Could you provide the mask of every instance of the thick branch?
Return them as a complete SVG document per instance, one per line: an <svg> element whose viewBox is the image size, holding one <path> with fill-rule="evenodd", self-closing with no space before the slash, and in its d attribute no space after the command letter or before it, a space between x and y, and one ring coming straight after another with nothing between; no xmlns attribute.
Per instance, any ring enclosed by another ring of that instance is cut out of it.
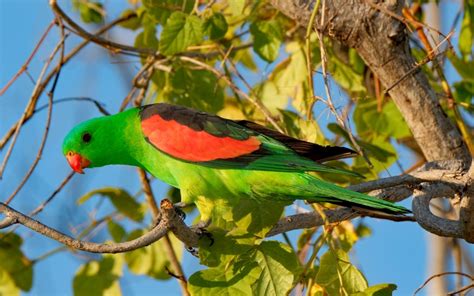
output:
<svg viewBox="0 0 474 296"><path fill-rule="evenodd" d="M86 242L74 239L62 233L50 228L31 218L11 208L4 204L0 203L0 213L6 214L6 218L0 221L0 229L16 224L21 224L35 231L58 241L74 249L100 253L113 253L130 251L150 244L162 238L168 231L172 231L179 240L189 247L197 247L200 236L197 231L187 226L176 212L170 201L165 199L161 203L161 210L163 217L154 229L140 238L129 242L100 244ZM413 191L419 189L419 184L429 182L434 185L450 191L442 191L447 195L451 195L465 187L468 174L462 171L462 163L458 161L442 161L427 164L412 174L386 178L363 183L349 187L350 189L362 192L369 192L368 194L382 199L400 201L412 195ZM292 215L279 221L267 235L269 237L296 229L309 228L324 225L325 221L317 212ZM329 223L334 223L355 218L361 216L367 216L398 221L414 221L413 217L407 216L382 216L378 214L345 208L339 208L332 210L326 210L325 215ZM428 205L422 196L420 200L424 204L417 204L415 217L423 220L427 216L425 211L429 211ZM459 237L461 225L449 227L446 233L438 229L439 235ZM420 195L425 194L431 196L440 192L436 192L438 187L425 187ZM432 172L424 170L435 168ZM449 221L450 225L457 222ZM434 193L432 188L436 189Z"/></svg>
<svg viewBox="0 0 474 296"><path fill-rule="evenodd" d="M404 2L400 0L374 2L370 0L361 1L357 0L344 0L324 1L324 11L318 10L317 21L310 22L311 13L316 1L308 0L294 0L284 1L272 0L272 5L302 26L307 27L309 23L314 23L314 29L349 47L354 48L386 89L390 89L389 93L407 123L415 139L427 160L459 159L467 164L471 161L471 156L461 134L457 128L450 120L441 107L434 91L430 85L425 74L416 66L416 62L410 51L404 18L400 14ZM468 241L474 241L474 234L472 230L474 222L474 190L469 190L463 197L462 203L463 211L462 223L464 228L464 238ZM322 15L327 22L321 23Z"/></svg>
<svg viewBox="0 0 474 296"><path fill-rule="evenodd" d="M169 200L163 200L161 204L162 217L160 221L151 231L136 239L127 242L119 243L95 243L78 240L49 227L11 208L3 203L0 203L0 213L6 214L6 219L0 222L0 228L4 228L17 223L21 224L36 232L53 239L65 245L74 249L95 253L117 253L130 251L147 246L157 241L166 235L171 225L179 225L180 228L184 224L174 210L173 206ZM197 241L198 235L193 232L192 237L182 236L183 241ZM188 231L186 235L191 235Z"/></svg>
<svg viewBox="0 0 474 296"><path fill-rule="evenodd" d="M442 184L422 184L420 190L415 190L414 198L412 203L413 213L418 223L425 229L430 232L440 236L449 237L463 238L463 233L461 224L457 221L441 218L432 214L429 208L429 205L432 198L451 196L455 195L452 189Z"/></svg>
<svg viewBox="0 0 474 296"><path fill-rule="evenodd" d="M324 12L327 22L322 28L318 27L319 21L314 22L316 29L322 31L326 35L349 47L355 48L366 63L386 88L396 85L389 91L390 95L400 110L427 160L455 159L470 160L470 154L459 132L446 115L439 104L434 91L430 86L426 77L421 71L416 71L411 75L404 77L416 64L410 52L405 26L400 20L399 14L403 1L388 1L375 4L369 1L347 0L326 1L326 10L322 12L318 11L318 20ZM272 0L275 7L304 27L308 25L311 11L314 1L295 0L285 1Z"/></svg>

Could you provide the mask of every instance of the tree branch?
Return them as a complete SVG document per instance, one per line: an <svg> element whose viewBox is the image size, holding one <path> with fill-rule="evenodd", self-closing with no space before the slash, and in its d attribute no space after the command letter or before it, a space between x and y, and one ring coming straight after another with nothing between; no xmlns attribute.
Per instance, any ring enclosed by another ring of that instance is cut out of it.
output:
<svg viewBox="0 0 474 296"><path fill-rule="evenodd" d="M170 225L180 225L184 224L176 213L173 206L170 201L165 199L161 204L161 208L162 216L160 221L151 231L136 239L127 242L119 243L95 243L78 240L71 237L47 226L17 211L3 203L0 203L0 213L6 214L6 219L0 222L0 229L19 223L36 232L53 239L73 249L96 253L118 253L130 251L147 246L157 241L168 233ZM197 234L193 233L194 237L190 238L186 237L185 241L197 241Z"/></svg>
<svg viewBox="0 0 474 296"><path fill-rule="evenodd" d="M385 1L375 4L370 1L341 0L327 1L324 0L327 8L322 12L318 10L316 18L321 21L322 16L328 21L321 25L320 21L314 22L313 29L347 46L355 49L371 70L380 80L385 88L390 88L389 94L400 111L425 157L429 161L448 159L458 159L469 165L471 156L462 136L457 128L450 120L441 107L435 93L424 73L418 69L413 71L417 64L410 51L404 17L400 15L403 4L402 0ZM315 4L315 0L293 0L285 1L271 0L273 6L303 27L307 27L310 22L311 12ZM474 190L468 190L462 200L463 212L464 238L468 241L474 241L473 227L474 223Z"/></svg>
<svg viewBox="0 0 474 296"><path fill-rule="evenodd" d="M468 174L462 171L462 162L455 160L428 163L416 171L409 175L396 176L363 183L349 187L350 189L362 192L370 191L369 195L376 196L383 199L398 200L406 199L415 191L416 196L414 203L415 218L408 216L395 217L390 215L382 215L357 209L341 208L324 211L325 219L317 212L306 213L289 216L280 220L266 236L269 237L289 231L297 229L309 228L324 225L326 221L330 223L335 223L355 218L359 216L367 216L398 221L417 221L426 229L442 236L462 237L462 225L457 221L451 221L434 216L429 210L429 200L433 197L442 195L451 196L456 192L460 192L466 186L463 180L468 180ZM135 240L123 243L112 243L98 244L77 240L46 226L35 220L15 210L0 202L0 213L6 214L6 218L0 221L0 229L16 224L21 224L39 233L58 241L72 248L85 251L99 253L110 253L125 252L146 246L162 238L170 231L188 247L197 247L200 236L198 231L187 226L176 212L170 200L164 199L160 205L162 217L157 225L150 232ZM431 175L429 169L434 169Z"/></svg>

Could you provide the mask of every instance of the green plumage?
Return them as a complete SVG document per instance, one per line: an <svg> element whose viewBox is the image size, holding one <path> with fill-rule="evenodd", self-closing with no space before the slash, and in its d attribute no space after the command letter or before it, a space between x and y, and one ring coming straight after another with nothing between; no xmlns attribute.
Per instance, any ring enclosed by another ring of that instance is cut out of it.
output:
<svg viewBox="0 0 474 296"><path fill-rule="evenodd" d="M63 146L63 153L73 152L79 154L90 162L89 167L98 167L106 165L121 164L141 167L170 185L180 189L183 203L196 203L201 213L203 219L216 217L223 212L219 208L237 206L241 200L251 200L267 204L273 201L288 204L297 199L319 202L328 202L340 205L361 207L374 210L398 214L409 213L407 209L398 205L339 187L310 175L307 171L327 172L337 174L356 174L348 171L329 167L302 156L272 137L256 132L255 135L267 152L247 164L225 160L215 160L211 162L195 163L181 160L159 150L147 141L141 126L140 109L136 108L114 115L90 120L75 127L66 137ZM231 132L245 139L241 133L250 130L238 129ZM85 133L91 134L91 140L86 143L83 139Z"/></svg>

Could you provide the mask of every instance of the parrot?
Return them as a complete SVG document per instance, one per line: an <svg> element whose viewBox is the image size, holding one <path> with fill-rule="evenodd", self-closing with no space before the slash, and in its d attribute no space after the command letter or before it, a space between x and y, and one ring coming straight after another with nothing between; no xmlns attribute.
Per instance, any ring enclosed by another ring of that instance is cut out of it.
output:
<svg viewBox="0 0 474 296"><path fill-rule="evenodd" d="M349 190L321 179L311 172L358 176L355 172L322 164L327 161L341 159L358 155L355 151L344 147L319 145L294 138L256 123L245 120L232 120L186 107L165 103L156 103L128 109L116 114L90 119L75 126L64 139L62 150L71 168L78 173L83 173L85 168L94 168L109 165L127 165L142 168L158 179L180 190L182 202L186 204L195 204L200 212L202 218L212 220L223 213L215 210L222 206L238 206L238 200L266 201L267 205L277 201L289 204L296 200L319 203L329 203L340 206L359 208L397 215L411 213L408 209L390 202L372 197L365 194Z"/></svg>

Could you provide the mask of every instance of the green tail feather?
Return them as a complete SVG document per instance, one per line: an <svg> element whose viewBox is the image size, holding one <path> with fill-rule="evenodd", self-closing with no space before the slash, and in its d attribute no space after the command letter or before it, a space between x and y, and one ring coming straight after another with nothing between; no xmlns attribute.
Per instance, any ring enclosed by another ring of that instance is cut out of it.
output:
<svg viewBox="0 0 474 296"><path fill-rule="evenodd" d="M365 194L349 190L313 177L309 177L312 179L312 183L318 188L318 195L313 198L305 198L309 201L320 202L327 202L339 205L348 206L357 206L363 208L394 214L406 214L411 213L411 211L402 206L397 205L389 201L384 200L369 196Z"/></svg>

